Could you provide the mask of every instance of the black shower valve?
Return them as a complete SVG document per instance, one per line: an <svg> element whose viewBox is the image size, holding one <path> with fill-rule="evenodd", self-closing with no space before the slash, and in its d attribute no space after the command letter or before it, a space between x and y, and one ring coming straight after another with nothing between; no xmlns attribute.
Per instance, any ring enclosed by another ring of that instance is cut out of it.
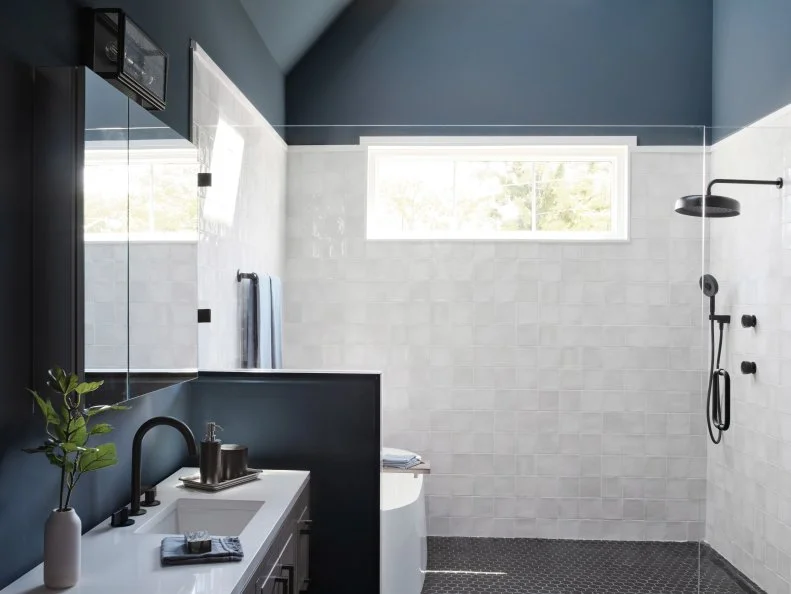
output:
<svg viewBox="0 0 791 594"><path fill-rule="evenodd" d="M741 324L743 328L752 328L756 327L757 323L757 319L755 315L745 314L741 316Z"/></svg>
<svg viewBox="0 0 791 594"><path fill-rule="evenodd" d="M747 361L741 361L741 373L747 375L752 374L756 374L757 370L757 366L755 362Z"/></svg>

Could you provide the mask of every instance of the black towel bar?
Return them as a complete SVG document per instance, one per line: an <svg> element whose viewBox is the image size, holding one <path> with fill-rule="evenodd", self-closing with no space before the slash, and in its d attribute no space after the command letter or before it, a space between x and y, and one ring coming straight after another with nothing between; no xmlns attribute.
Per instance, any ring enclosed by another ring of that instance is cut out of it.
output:
<svg viewBox="0 0 791 594"><path fill-rule="evenodd" d="M241 282L243 279L247 279L251 280L254 284L258 284L259 280L258 276L255 272L247 273L243 273L237 270L237 282Z"/></svg>

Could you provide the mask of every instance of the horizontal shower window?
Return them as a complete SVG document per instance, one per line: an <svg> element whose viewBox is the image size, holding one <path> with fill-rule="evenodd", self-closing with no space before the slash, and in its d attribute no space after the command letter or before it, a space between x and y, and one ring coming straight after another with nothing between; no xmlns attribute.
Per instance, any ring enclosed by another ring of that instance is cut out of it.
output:
<svg viewBox="0 0 791 594"><path fill-rule="evenodd" d="M402 239L521 240L625 240L628 236L628 197L627 193L628 145L486 145L483 139L480 144L463 144L369 145L367 239L396 240Z"/></svg>

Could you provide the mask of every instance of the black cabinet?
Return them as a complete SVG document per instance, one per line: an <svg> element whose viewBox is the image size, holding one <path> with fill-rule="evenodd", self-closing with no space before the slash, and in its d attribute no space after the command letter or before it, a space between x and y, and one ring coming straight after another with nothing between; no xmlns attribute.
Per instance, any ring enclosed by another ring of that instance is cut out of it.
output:
<svg viewBox="0 0 791 594"><path fill-rule="evenodd" d="M308 549L310 522L309 486L308 481L294 505L290 509L282 526L269 549L243 591L244 594L297 594L308 591L309 583L309 553Z"/></svg>

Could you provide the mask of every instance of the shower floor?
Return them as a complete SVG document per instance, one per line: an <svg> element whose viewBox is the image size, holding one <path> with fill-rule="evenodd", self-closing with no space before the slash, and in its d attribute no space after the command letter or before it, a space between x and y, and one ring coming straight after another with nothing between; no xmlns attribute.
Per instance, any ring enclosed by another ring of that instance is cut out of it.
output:
<svg viewBox="0 0 791 594"><path fill-rule="evenodd" d="M553 540L536 539L428 537L428 567L422 594L684 594L759 594L763 592L708 546L695 543ZM699 576L699 550L701 559Z"/></svg>

